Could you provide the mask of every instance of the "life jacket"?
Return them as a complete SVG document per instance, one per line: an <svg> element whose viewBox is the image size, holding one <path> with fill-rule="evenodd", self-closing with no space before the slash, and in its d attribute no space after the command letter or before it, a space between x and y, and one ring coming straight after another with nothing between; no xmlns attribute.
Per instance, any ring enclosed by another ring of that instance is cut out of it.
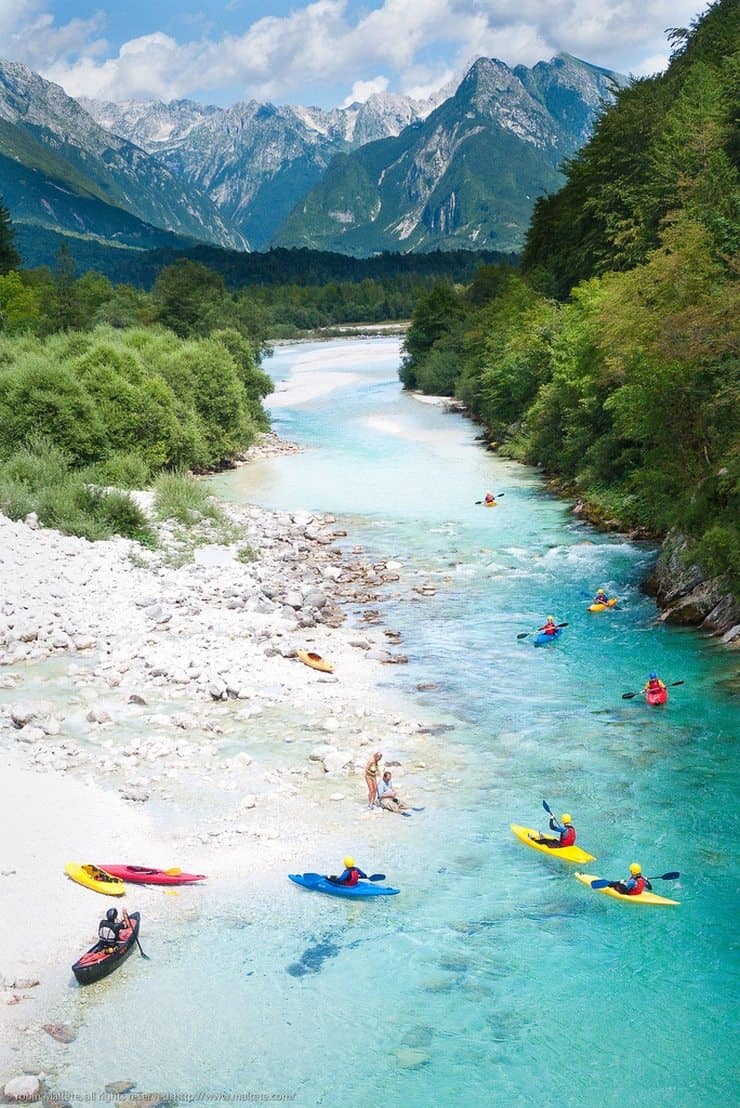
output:
<svg viewBox="0 0 740 1108"><path fill-rule="evenodd" d="M119 932L123 925L111 925L108 920L100 922L98 933L100 941L109 945L114 945L119 942Z"/></svg>
<svg viewBox="0 0 740 1108"><path fill-rule="evenodd" d="M648 681L648 689L652 691L658 691L665 687L663 683L660 679L652 679Z"/></svg>
<svg viewBox="0 0 740 1108"><path fill-rule="evenodd" d="M571 825L566 825L564 830L560 835L560 845L567 847L574 845L576 841L576 829Z"/></svg>
<svg viewBox="0 0 740 1108"><path fill-rule="evenodd" d="M558 628L555 624L546 624L543 628L544 633L548 635L553 635L557 632Z"/></svg>
<svg viewBox="0 0 740 1108"><path fill-rule="evenodd" d="M358 868L352 867L350 870L348 879L342 884L349 886L354 886L358 884L360 872Z"/></svg>
<svg viewBox="0 0 740 1108"><path fill-rule="evenodd" d="M641 894L645 889L647 885L647 880L642 874L635 877L635 883L634 887L628 890L628 895L636 896Z"/></svg>

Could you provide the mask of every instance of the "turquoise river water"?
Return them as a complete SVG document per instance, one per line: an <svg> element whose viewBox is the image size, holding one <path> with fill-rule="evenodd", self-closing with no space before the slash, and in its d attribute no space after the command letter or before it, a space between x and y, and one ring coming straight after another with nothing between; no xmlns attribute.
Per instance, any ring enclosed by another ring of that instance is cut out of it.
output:
<svg viewBox="0 0 740 1108"><path fill-rule="evenodd" d="M453 722L445 791L412 820L400 820L394 857L367 860L401 887L401 896L358 905L302 892L279 875L259 893L234 888L215 915L200 914L187 935L158 940L151 963L133 962L94 997L82 996L86 1019L59 1066L56 1085L77 1090L101 1088L103 1077L137 1076L140 1088L179 1090L194 1104L238 1103L258 1094L287 1094L296 1105L502 1106L720 1106L737 1102L737 773L731 652L691 631L665 627L638 588L655 555L652 547L601 534L574 519L568 505L546 494L537 472L486 453L470 421L402 394L397 377L399 341L389 337L282 347L266 366L279 383L292 374L306 385L292 403L275 393L274 428L308 448L302 454L263 461L217 479L221 495L270 507L332 511L370 558L397 558L407 581L416 568L431 574L438 592L422 601L391 600L382 607L387 624L402 631L407 664L382 675L415 711ZM682 878L655 888L681 902L675 909L624 905L580 886L569 867L520 845L509 832L509 822L545 827L542 800L574 814L581 844L599 857L586 868L598 875L618 878L636 858L649 875L679 869ZM623 691L639 689L653 667L666 681L683 680L662 710L620 698ZM549 612L570 625L555 645L539 650L515 635L539 625ZM594 617L585 610L599 584L622 598L618 610ZM487 488L504 495L494 511L474 505ZM317 371L337 386L318 395L311 384Z"/></svg>

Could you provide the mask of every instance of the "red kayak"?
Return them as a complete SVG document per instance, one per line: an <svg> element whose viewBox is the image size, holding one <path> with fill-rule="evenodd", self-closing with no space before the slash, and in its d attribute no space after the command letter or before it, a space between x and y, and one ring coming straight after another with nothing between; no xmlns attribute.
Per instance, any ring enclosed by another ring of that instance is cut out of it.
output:
<svg viewBox="0 0 740 1108"><path fill-rule="evenodd" d="M206 879L206 875L185 873L176 867L166 870L140 866L118 865L101 867L108 873L124 881L133 883L172 886L184 885L202 881Z"/></svg>
<svg viewBox="0 0 740 1108"><path fill-rule="evenodd" d="M649 705L654 706L665 704L667 702L668 696L667 688L661 688L659 689L646 691L646 700Z"/></svg>

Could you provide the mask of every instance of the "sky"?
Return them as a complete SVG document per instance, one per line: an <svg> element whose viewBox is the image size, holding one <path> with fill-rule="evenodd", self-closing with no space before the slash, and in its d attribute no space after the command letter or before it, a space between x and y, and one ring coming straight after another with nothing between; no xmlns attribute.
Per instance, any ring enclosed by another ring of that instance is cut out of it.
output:
<svg viewBox="0 0 740 1108"><path fill-rule="evenodd" d="M253 98L261 101L335 107L384 91L424 98L462 73L479 56L497 57L509 65L533 65L562 51L623 74L647 75L664 69L669 55L665 29L686 26L707 7L706 0L313 0L120 0L101 4L91 0L0 0L0 57L24 63L71 94L113 101L187 98L223 106Z"/></svg>

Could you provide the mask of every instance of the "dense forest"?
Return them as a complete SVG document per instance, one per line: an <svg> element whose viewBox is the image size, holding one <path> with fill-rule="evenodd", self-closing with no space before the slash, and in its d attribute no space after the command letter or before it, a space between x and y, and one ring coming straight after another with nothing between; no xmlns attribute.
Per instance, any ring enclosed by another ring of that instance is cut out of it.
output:
<svg viewBox="0 0 740 1108"><path fill-rule="evenodd" d="M734 0L719 0L687 30L672 30L672 60L665 74L633 82L599 118L593 137L566 166L566 183L560 192L537 202L519 273L505 266L484 267L464 290L440 281L417 305L407 337L402 377L405 386L459 397L485 426L489 441L509 456L543 467L588 501L594 514L660 536L676 526L692 540L691 555L711 573L729 573L737 590L740 565L738 530L738 364L739 154L738 97L740 9Z"/></svg>

